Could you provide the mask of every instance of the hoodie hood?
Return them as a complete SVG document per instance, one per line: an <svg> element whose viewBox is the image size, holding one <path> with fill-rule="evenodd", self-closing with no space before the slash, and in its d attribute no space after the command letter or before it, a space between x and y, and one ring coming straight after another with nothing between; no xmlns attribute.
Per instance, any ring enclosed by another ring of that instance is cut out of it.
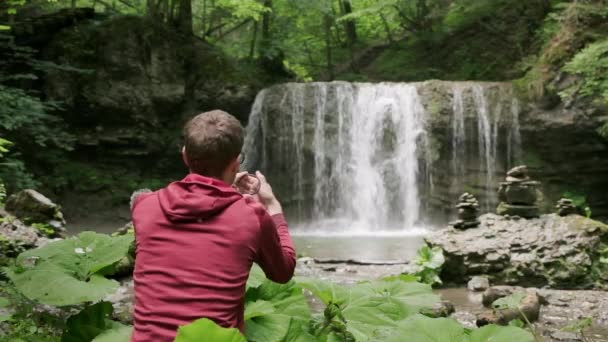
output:
<svg viewBox="0 0 608 342"><path fill-rule="evenodd" d="M229 185L219 180L195 174L190 174L180 181L174 182L159 191L158 196L161 208L170 221L192 221L200 219L207 219L220 213L243 196Z"/></svg>

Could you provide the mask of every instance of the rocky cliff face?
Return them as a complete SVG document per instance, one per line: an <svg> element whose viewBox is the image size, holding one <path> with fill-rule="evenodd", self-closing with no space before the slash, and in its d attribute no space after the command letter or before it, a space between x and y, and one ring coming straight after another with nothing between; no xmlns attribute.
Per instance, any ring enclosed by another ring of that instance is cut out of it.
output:
<svg viewBox="0 0 608 342"><path fill-rule="evenodd" d="M204 42L183 37L172 31L160 28L140 17L118 17L110 20L84 22L76 26L59 31L47 45L42 48L42 54L45 59L70 67L53 70L44 78L44 91L49 99L61 102L65 109L64 118L74 130L78 138L78 146L88 153L100 154L112 158L157 158L177 151L180 127L189 116L197 112L222 107L245 121L256 88L233 82L234 67L218 50ZM194 79L194 98L189 98L186 92L187 77ZM195 61L193 68L187 65L190 59Z"/></svg>
<svg viewBox="0 0 608 342"><path fill-rule="evenodd" d="M548 286L555 288L573 288L600 287L604 286L608 273L606 265L604 251L608 242L608 225L577 215L562 217L552 214L529 220L521 219L511 219L492 214L480 216L481 226L466 230L458 230L451 228L439 230L425 240L429 245L442 247L446 261L442 270L441 278L447 282L465 283L471 276L484 274L489 276L493 284L514 284L537 287Z"/></svg>
<svg viewBox="0 0 608 342"><path fill-rule="evenodd" d="M584 112L564 110L545 112L518 100L509 83L427 81L422 83L362 84L342 82L276 85L261 92L252 111L247 150L249 168L263 168L276 184L279 195L302 217L347 216L362 217L361 212L389 210L385 217L390 216L390 211L418 212L415 220L445 221L460 193L467 191L478 196L482 211L493 211L497 204L496 192L499 176L512 166L522 163L530 165L533 177L542 181L541 190L545 193L543 211L550 210L557 199L566 191L585 194L596 215L606 215L608 156L608 144L595 131L596 126ZM394 206L395 202L417 201L419 205ZM366 208L357 208L353 202L370 201ZM407 221L407 213L393 219Z"/></svg>

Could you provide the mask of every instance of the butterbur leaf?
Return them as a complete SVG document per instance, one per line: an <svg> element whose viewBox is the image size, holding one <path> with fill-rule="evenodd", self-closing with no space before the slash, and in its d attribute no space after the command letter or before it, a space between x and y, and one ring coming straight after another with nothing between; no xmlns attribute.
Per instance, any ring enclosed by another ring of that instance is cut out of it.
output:
<svg viewBox="0 0 608 342"><path fill-rule="evenodd" d="M110 319L113 309L112 304L108 302L103 301L87 307L77 314L68 318L66 325L66 328L62 337L61 342L76 342L91 341L97 336L112 326Z"/></svg>
<svg viewBox="0 0 608 342"><path fill-rule="evenodd" d="M214 322L206 318L205 318L194 321L193 323L179 327L176 338L175 337L174 342L246 342L244 337L236 328L225 328L221 327Z"/></svg>
<svg viewBox="0 0 608 342"><path fill-rule="evenodd" d="M113 280L107 279L102 276L94 274L88 279L84 280L79 279L69 270L60 266L47 261L43 261L28 269L21 273L16 273L11 270L5 270L8 276L20 292L28 298L39 302L45 304L57 306L76 305L84 302L92 302L100 300L109 293L116 290L119 284Z"/></svg>
<svg viewBox="0 0 608 342"><path fill-rule="evenodd" d="M28 259L33 258L50 261L54 263L83 275L93 274L105 267L109 266L119 261L127 255L130 245L134 239L132 234L127 234L122 236L114 237L104 234L100 234L92 232L83 232L78 235L67 239L50 243L41 248L29 250L19 255L17 262L22 263Z"/></svg>
<svg viewBox="0 0 608 342"><path fill-rule="evenodd" d="M400 342L404 341L404 337L407 336L407 341L426 342L465 342L469 341L468 337L465 332L463 327L455 320L447 318L431 318L421 315L415 315L399 323L397 327L386 340L388 342Z"/></svg>
<svg viewBox="0 0 608 342"><path fill-rule="evenodd" d="M440 300L438 296L433 294L430 285L396 280L384 281L365 282L349 287L340 287L318 281L308 281L305 287L315 294L320 294L326 298L331 298L331 303L338 303L341 309L341 313L345 320L347 330L359 341L374 341L379 340L378 336L385 331L389 331L397 327L397 322L417 313L423 308L431 307Z"/></svg>
<svg viewBox="0 0 608 342"><path fill-rule="evenodd" d="M247 320L256 317L271 314L275 312L275 307L269 302L262 300L257 301L248 303L246 307L244 315L244 319Z"/></svg>
<svg viewBox="0 0 608 342"><path fill-rule="evenodd" d="M287 333L292 320L297 322L306 323L310 320L310 311L306 300L302 292L302 288L291 281L286 284L277 284L265 278L256 289L250 287L247 291L246 313L249 310L251 317L245 321L247 341L262 342L266 342L283 341ZM268 303L273 307L272 311ZM257 311L255 315L251 314L255 311Z"/></svg>
<svg viewBox="0 0 608 342"><path fill-rule="evenodd" d="M320 299L323 303L327 305L330 303L337 303L339 304L345 300L348 295L348 290L343 286L338 285L330 282L321 281L314 279L310 279L300 278L302 279L297 279L297 283L303 288L309 291L316 297Z"/></svg>
<svg viewBox="0 0 608 342"><path fill-rule="evenodd" d="M517 309L526 295L524 292L516 292L508 296L498 299L492 303L492 307L497 310L512 309Z"/></svg>
<svg viewBox="0 0 608 342"><path fill-rule="evenodd" d="M517 327L511 326L504 327L495 325L488 325L481 328L473 330L470 336L470 342L515 342L513 341L522 342L532 342L535 340L533 335L529 332L523 329Z"/></svg>
<svg viewBox="0 0 608 342"><path fill-rule="evenodd" d="M16 267L11 270L7 270L7 274L20 292L30 299L39 301L44 304L60 306L77 304L98 301L117 288L118 282L105 278L96 272L119 261L127 255L129 247L133 240L133 236L129 234L117 237L111 237L107 235L90 232L83 232L77 236L67 239L50 243L44 247L27 251L19 255L17 259Z"/></svg>
<svg viewBox="0 0 608 342"><path fill-rule="evenodd" d="M381 279L383 281L394 281L413 282L418 282L419 278L415 275L409 274L402 274L398 275L388 276Z"/></svg>
<svg viewBox="0 0 608 342"><path fill-rule="evenodd" d="M246 287L249 289L250 288L256 288L260 286L266 279L266 277L261 268L255 264L254 264L250 271L249 277L247 281Z"/></svg>
<svg viewBox="0 0 608 342"><path fill-rule="evenodd" d="M119 324L115 324L113 328L105 331L96 337L94 338L92 342L129 342L131 337L132 331L132 327Z"/></svg>

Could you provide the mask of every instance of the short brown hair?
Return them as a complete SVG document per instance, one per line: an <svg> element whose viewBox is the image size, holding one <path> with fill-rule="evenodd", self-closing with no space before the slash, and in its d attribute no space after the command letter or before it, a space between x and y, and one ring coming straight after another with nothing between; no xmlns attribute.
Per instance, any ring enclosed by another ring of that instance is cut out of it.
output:
<svg viewBox="0 0 608 342"><path fill-rule="evenodd" d="M188 121L184 127L183 131L184 145L189 165L191 171L203 175L213 177L219 177L233 159L237 158L240 153L243 146L244 136L244 131L242 126L236 118L226 112L219 110L215 110L199 114Z"/></svg>

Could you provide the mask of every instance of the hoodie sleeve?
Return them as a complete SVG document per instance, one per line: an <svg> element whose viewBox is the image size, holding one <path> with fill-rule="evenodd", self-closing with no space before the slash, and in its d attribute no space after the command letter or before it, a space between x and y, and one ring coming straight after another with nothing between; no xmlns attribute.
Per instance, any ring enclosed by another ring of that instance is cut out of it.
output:
<svg viewBox="0 0 608 342"><path fill-rule="evenodd" d="M268 278L274 282L285 283L289 281L293 276L296 262L294 247L288 229L287 222L282 214L273 215L272 217L264 210L260 218L261 229L260 234L260 238L255 262L262 268Z"/></svg>

